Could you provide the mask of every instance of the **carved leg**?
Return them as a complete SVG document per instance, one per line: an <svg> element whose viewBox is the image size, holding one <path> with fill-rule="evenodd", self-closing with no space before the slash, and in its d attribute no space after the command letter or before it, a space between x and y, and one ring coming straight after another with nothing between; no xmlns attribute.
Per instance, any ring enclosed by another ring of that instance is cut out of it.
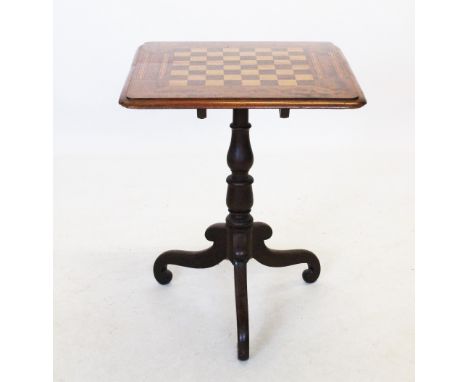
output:
<svg viewBox="0 0 468 382"><path fill-rule="evenodd" d="M246 262L235 262L234 266L235 289L237 324L238 346L238 360L247 360L249 357L249 333L248 310L247 278L247 266Z"/></svg>
<svg viewBox="0 0 468 382"><path fill-rule="evenodd" d="M215 242L210 248L199 251L170 250L161 254L154 263L153 272L156 279L160 284L168 284L172 278L172 274L167 268L168 264L194 268L208 268L216 265L226 258L226 225L223 223L218 223L209 227L204 234L207 240Z"/></svg>
<svg viewBox="0 0 468 382"><path fill-rule="evenodd" d="M304 263L308 263L308 269L304 270L302 276L307 283L312 283L316 281L320 274L320 263L316 255L309 251L300 249L290 250L277 250L269 249L263 241L269 239L272 235L272 230L266 223L256 222L253 227L253 257L262 264L271 267L281 267Z"/></svg>

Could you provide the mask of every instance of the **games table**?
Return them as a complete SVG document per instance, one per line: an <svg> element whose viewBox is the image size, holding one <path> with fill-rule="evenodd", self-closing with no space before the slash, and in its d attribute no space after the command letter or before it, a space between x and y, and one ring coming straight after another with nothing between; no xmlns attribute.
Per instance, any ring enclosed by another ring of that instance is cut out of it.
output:
<svg viewBox="0 0 468 382"><path fill-rule="evenodd" d="M267 266L280 267L303 263L308 265L301 275L306 283L315 282L320 275L320 263L314 253L304 249L286 250L272 250L263 242L272 236L272 230L266 223L254 222L250 213L253 203L252 176L247 173L253 164L253 156L249 136L250 126L248 108L278 108L283 119L289 117L289 110L296 108L335 108L339 109L358 108L366 104L365 98L341 51L331 43L321 42L147 42L138 49L119 101L123 107L139 109L197 109L198 118L206 118L206 109L233 109L232 136L226 160L232 173L227 178L228 187L226 200L229 213L225 222L212 225L206 230L205 237L213 243L210 248L200 251L169 250L157 257L153 269L156 280L161 284L168 284L173 277L167 265L201 268L213 267L226 258L233 263L234 271L238 342L238 358L245 361L249 356L249 337L247 283L247 261L252 258Z"/></svg>

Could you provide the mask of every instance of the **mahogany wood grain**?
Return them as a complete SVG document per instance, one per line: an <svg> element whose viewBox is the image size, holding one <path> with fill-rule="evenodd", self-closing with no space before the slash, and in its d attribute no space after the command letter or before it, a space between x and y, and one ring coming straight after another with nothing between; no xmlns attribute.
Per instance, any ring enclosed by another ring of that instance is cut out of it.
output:
<svg viewBox="0 0 468 382"><path fill-rule="evenodd" d="M224 108L359 108L367 102L346 60L340 50L329 42L149 42L142 45L137 51L126 83L121 93L120 104L129 108L191 108L195 109Z"/></svg>

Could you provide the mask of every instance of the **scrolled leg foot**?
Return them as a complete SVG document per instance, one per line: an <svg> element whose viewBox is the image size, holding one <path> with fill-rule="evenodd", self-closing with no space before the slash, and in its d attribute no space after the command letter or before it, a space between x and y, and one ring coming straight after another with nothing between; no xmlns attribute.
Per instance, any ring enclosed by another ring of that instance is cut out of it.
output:
<svg viewBox="0 0 468 382"><path fill-rule="evenodd" d="M320 274L320 264L318 264L318 270L317 267L313 269L311 268L309 268L303 271L302 276L304 281L308 283L314 283L318 278Z"/></svg>
<svg viewBox="0 0 468 382"><path fill-rule="evenodd" d="M167 268L168 264L194 268L208 268L216 265L226 258L226 229L224 223L219 223L211 226L206 230L205 235L208 240L213 241L213 245L205 250L197 251L170 250L163 253L156 259L153 269L153 273L156 280L163 285L168 284L172 279L172 274Z"/></svg>
<svg viewBox="0 0 468 382"><path fill-rule="evenodd" d="M162 269L158 269L155 262L155 264L153 268L153 273L156 280L162 285L164 285L169 284L172 279L172 272L167 269L168 268Z"/></svg>
<svg viewBox="0 0 468 382"><path fill-rule="evenodd" d="M305 282L312 283L318 279L321 270L320 263L316 255L310 251L301 249L285 250L276 250L268 248L265 244L264 241L272 236L272 229L265 223L258 222L254 223L253 240L253 257L262 264L271 267L282 267L304 263L308 264L308 269L304 270L302 276Z"/></svg>

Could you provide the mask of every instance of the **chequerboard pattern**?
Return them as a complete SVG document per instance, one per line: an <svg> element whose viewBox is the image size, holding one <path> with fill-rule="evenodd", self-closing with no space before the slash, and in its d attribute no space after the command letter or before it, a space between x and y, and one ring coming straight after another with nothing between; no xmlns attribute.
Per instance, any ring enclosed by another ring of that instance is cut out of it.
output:
<svg viewBox="0 0 468 382"><path fill-rule="evenodd" d="M286 87L311 85L314 79L304 49L300 47L286 47L282 48L268 47L191 47L174 51L170 66L168 80L170 86L235 86L277 86Z"/></svg>
<svg viewBox="0 0 468 382"><path fill-rule="evenodd" d="M135 56L129 76L120 98L120 103L128 107L145 108L235 108L239 107L258 108L276 107L285 108L304 107L319 108L350 108L359 107L365 104L365 98L341 51L331 43L324 42L148 42L140 46Z"/></svg>

